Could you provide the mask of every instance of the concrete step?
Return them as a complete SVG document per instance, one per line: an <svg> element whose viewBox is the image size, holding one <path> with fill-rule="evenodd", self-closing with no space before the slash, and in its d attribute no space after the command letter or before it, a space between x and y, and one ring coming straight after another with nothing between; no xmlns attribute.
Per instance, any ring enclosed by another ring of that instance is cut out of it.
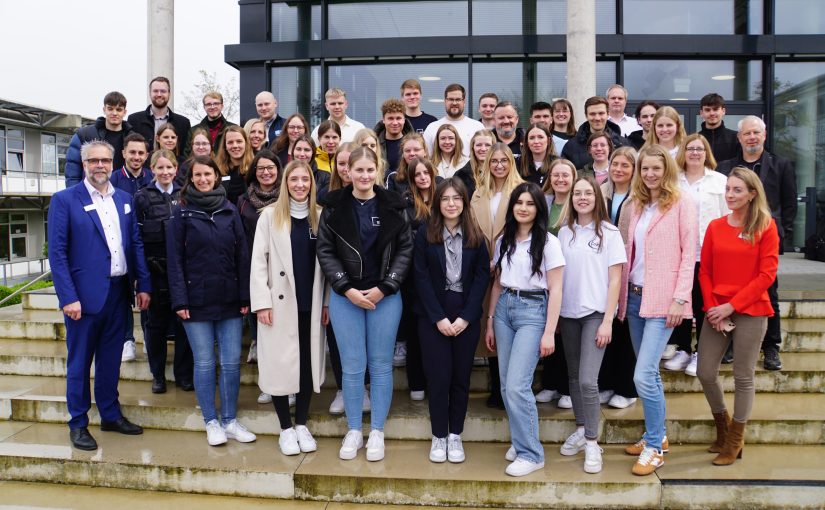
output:
<svg viewBox="0 0 825 510"><path fill-rule="evenodd" d="M36 375L66 377L66 343L46 340L0 339L0 374L15 375ZM783 368L781 372L764 370L758 362L755 383L757 392L812 392L825 393L825 352L782 353ZM702 392L701 386L697 378L678 372L662 369L662 379L667 392ZM152 381L146 356L139 345L135 361L121 363L121 381ZM475 367L471 375L470 391L484 392L489 390L488 367ZM257 385L258 365L241 363L241 383L247 385ZM394 388L398 390L408 390L406 368L394 368ZM723 365L721 370L723 387L728 391L733 391L732 365ZM167 380L174 381L172 364L174 345L169 342L166 373ZM327 373L324 388L335 388L335 382L330 363L327 361ZM541 366L537 370L535 388L539 385Z"/></svg>
<svg viewBox="0 0 825 510"><path fill-rule="evenodd" d="M427 459L430 442L387 440L385 460L373 463L365 461L363 452L353 461L338 460L339 439L318 439L318 452L288 458L278 453L276 437L260 437L256 443L240 444L233 441L222 447L207 447L203 433L147 430L143 436L123 436L90 428L101 447L95 452L81 452L70 448L66 426L13 422L0 424L0 478L16 481L61 483L123 489L147 489L182 493L345 502L357 504L460 505L547 508L596 508L609 501L612 508L772 508L778 507L819 508L825 499L825 473L820 466L825 447L748 445L743 459L730 468L714 468L709 461L714 457L699 446L672 447L663 467L653 476L637 477L629 473L634 459L624 454L620 446L605 447L603 472L588 476L581 471L582 456L562 457L557 444L545 445L546 468L518 480L504 475L506 444L464 443L468 461L462 464L431 464ZM355 506L281 506L277 508L343 509ZM141 492L138 501L147 503L154 494ZM183 498L166 496L165 507ZM65 492L68 505L75 490Z"/></svg>
<svg viewBox="0 0 825 510"><path fill-rule="evenodd" d="M756 399L748 432L748 440L755 443L778 444L825 444L825 394L759 394ZM145 427L156 429L194 431L204 431L204 424L194 394L170 387L168 393L160 395L151 394L147 383L125 381L119 385L120 403L126 416ZM0 419L31 422L66 423L69 418L65 402L65 380L60 378L40 378L21 376L0 376ZM713 440L715 431L708 406L702 394L667 394L669 439L673 443L708 443ZM406 392L395 392L385 431L388 438L425 440L432 437L427 401L412 402ZM509 441L509 426L505 412L485 407L486 394L472 393L463 435L467 441ZM620 410L602 406L601 438L604 443L631 443L637 441L643 431L642 403L638 402L629 408ZM238 417L255 433L269 435L280 432L272 404L257 405L258 390L252 386L241 387L238 405ZM325 390L311 400L309 425L318 437L342 437L347 431L345 416L333 416L328 413L328 407L334 396L333 390ZM546 442L563 442L574 428L573 410L562 410L551 404L538 404L540 436ZM94 406L90 418L93 423L99 422ZM365 428L370 420L365 416Z"/></svg>

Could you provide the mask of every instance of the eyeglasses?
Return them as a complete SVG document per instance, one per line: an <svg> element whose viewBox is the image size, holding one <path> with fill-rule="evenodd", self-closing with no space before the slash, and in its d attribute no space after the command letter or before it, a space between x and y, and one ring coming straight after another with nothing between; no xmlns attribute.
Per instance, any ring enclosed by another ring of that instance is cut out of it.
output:
<svg viewBox="0 0 825 510"><path fill-rule="evenodd" d="M463 203L463 200L461 196L456 195L454 196L442 196L441 199L440 199L442 203Z"/></svg>
<svg viewBox="0 0 825 510"><path fill-rule="evenodd" d="M288 125L287 128L288 130L293 131L305 130L304 126L302 125Z"/></svg>
<svg viewBox="0 0 825 510"><path fill-rule="evenodd" d="M491 167L502 166L507 166L509 162L507 159L497 160L491 159L490 162Z"/></svg>
<svg viewBox="0 0 825 510"><path fill-rule="evenodd" d="M96 166L101 164L106 165L110 165L114 162L112 158L89 158L85 160L85 161L91 165Z"/></svg>
<svg viewBox="0 0 825 510"><path fill-rule="evenodd" d="M702 147L688 147L684 150L687 152L691 152L700 153L705 152L705 149Z"/></svg>
<svg viewBox="0 0 825 510"><path fill-rule="evenodd" d="M276 173L277 169L277 165L268 165L264 166L258 165L255 169L259 172L263 172Z"/></svg>
<svg viewBox="0 0 825 510"><path fill-rule="evenodd" d="M445 98L445 102L452 103L460 103L465 101L465 99L463 98Z"/></svg>
<svg viewBox="0 0 825 510"><path fill-rule="evenodd" d="M222 105L222 103L218 102L211 102L209 103L204 103L204 107L207 108L214 108L218 107Z"/></svg>

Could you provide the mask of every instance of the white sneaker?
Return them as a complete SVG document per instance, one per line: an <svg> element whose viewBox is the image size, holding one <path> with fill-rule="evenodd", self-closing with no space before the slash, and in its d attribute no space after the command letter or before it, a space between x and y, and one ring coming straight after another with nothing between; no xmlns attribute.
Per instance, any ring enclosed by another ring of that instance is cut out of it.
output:
<svg viewBox="0 0 825 510"><path fill-rule="evenodd" d="M371 403L369 393L369 391L365 388L362 404L362 412L366 413L371 412Z"/></svg>
<svg viewBox="0 0 825 510"><path fill-rule="evenodd" d="M465 461L465 453L460 435L453 434L449 434L447 441L447 454L448 460L452 463L460 463Z"/></svg>
<svg viewBox="0 0 825 510"><path fill-rule="evenodd" d="M256 341L253 340L251 343L248 354L247 359L247 363L252 364L258 363L257 362L257 345Z"/></svg>
<svg viewBox="0 0 825 510"><path fill-rule="evenodd" d="M227 437L217 418L206 423L207 441L210 446L216 446L224 444L227 442Z"/></svg>
<svg viewBox="0 0 825 510"><path fill-rule="evenodd" d="M541 403L546 403L551 401L560 397L560 394L554 390L544 389L535 394L535 398L536 402Z"/></svg>
<svg viewBox="0 0 825 510"><path fill-rule="evenodd" d="M297 398L295 394L290 394L288 397L288 401L289 407L294 407L296 404Z"/></svg>
<svg viewBox="0 0 825 510"><path fill-rule="evenodd" d="M369 461L379 461L384 459L385 452L384 441L384 432L374 429L370 432L367 444L366 459Z"/></svg>
<svg viewBox="0 0 825 510"><path fill-rule="evenodd" d="M618 394L614 394L608 403L609 406L614 408L623 409L628 407L634 404L637 400L637 398L628 398Z"/></svg>
<svg viewBox="0 0 825 510"><path fill-rule="evenodd" d="M663 364L664 368L668 370L675 371L683 371L688 365L690 363L691 355L679 349L674 356Z"/></svg>
<svg viewBox="0 0 825 510"><path fill-rule="evenodd" d="M267 404L272 402L272 396L266 393L262 392L258 395L257 402L259 404Z"/></svg>
<svg viewBox="0 0 825 510"><path fill-rule="evenodd" d="M685 370L685 374L691 376L696 377L697 375L698 356L698 352L694 352L691 356L690 360Z"/></svg>
<svg viewBox="0 0 825 510"><path fill-rule="evenodd" d="M585 449L586 441L583 429L577 428L575 432L568 437L560 449L560 454L567 456L572 456Z"/></svg>
<svg viewBox="0 0 825 510"><path fill-rule="evenodd" d="M329 407L329 413L334 415L338 415L343 414L345 409L344 405L343 396L342 390L338 390L334 399Z"/></svg>
<svg viewBox="0 0 825 510"><path fill-rule="evenodd" d="M145 342L145 338L143 343L142 341L142 350L144 354L144 355L148 355L148 349L146 341Z"/></svg>
<svg viewBox="0 0 825 510"><path fill-rule="evenodd" d="M297 441L301 452L307 453L317 451L317 443L313 436L305 425L298 425L294 427L297 434Z"/></svg>
<svg viewBox="0 0 825 510"><path fill-rule="evenodd" d="M605 390L599 392L599 403L602 405L607 404L614 394L615 392L611 390Z"/></svg>
<svg viewBox="0 0 825 510"><path fill-rule="evenodd" d="M568 395L561 395L557 404L557 407L563 409L572 409L573 406L571 397Z"/></svg>
<svg viewBox="0 0 825 510"><path fill-rule="evenodd" d="M416 401L423 401L425 398L425 391L421 390L422 391L412 391L410 392L410 396L411 400Z"/></svg>
<svg viewBox="0 0 825 510"><path fill-rule="evenodd" d="M489 363L487 358L485 357L474 357L473 364L473 366L479 367L480 366L487 366Z"/></svg>
<svg viewBox="0 0 825 510"><path fill-rule="evenodd" d="M603 449L599 447L597 443L586 442L585 447L585 451L584 472L591 474L599 473L602 469L602 457Z"/></svg>
<svg viewBox="0 0 825 510"><path fill-rule="evenodd" d="M358 450L364 446L362 432L359 430L352 429L354 430L349 430L343 439L341 447L339 451L339 458L343 460L351 460L355 458Z"/></svg>
<svg viewBox="0 0 825 510"><path fill-rule="evenodd" d="M511 445L505 454L505 460L512 462L516 460L517 456L514 446Z"/></svg>
<svg viewBox="0 0 825 510"><path fill-rule="evenodd" d="M393 367L403 367L406 365L407 349L406 342L402 342L398 341L400 342L396 342L395 347L393 358Z"/></svg>
<svg viewBox="0 0 825 510"><path fill-rule="evenodd" d="M544 462L534 463L522 458L518 458L506 467L505 473L511 476L518 477L525 476L537 470L544 468Z"/></svg>
<svg viewBox="0 0 825 510"><path fill-rule="evenodd" d="M227 438L234 439L239 442L244 443L252 442L256 440L256 435L245 428L237 419L234 419L224 426L224 431Z"/></svg>
<svg viewBox="0 0 825 510"><path fill-rule="evenodd" d="M429 461L436 463L444 463L447 459L447 438L438 438L433 435L429 457Z"/></svg>
<svg viewBox="0 0 825 510"><path fill-rule="evenodd" d="M667 344L665 349L662 355L661 360L668 360L672 358L676 354L677 350L677 346L674 344Z"/></svg>
<svg viewBox="0 0 825 510"><path fill-rule="evenodd" d="M289 428L281 431L279 438L279 447L282 454L289 456L296 455L301 452L298 441L298 437L295 428Z"/></svg>
<svg viewBox="0 0 825 510"><path fill-rule="evenodd" d="M122 357L120 361L125 362L132 361L136 359L136 345L135 341L131 340L123 343Z"/></svg>

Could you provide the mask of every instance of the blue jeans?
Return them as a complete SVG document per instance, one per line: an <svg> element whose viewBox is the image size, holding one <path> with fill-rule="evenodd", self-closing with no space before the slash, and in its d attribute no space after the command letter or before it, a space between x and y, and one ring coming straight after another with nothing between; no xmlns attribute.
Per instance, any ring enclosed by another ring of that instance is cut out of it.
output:
<svg viewBox="0 0 825 510"><path fill-rule="evenodd" d="M502 293L496 306L494 321L494 330L498 355L502 397L508 417L512 443L518 457L534 463L544 462L544 452L539 438L538 417L535 399L532 390L532 384L536 367L539 360L540 341L546 324L547 296L538 296L522 297L507 293Z"/></svg>
<svg viewBox="0 0 825 510"><path fill-rule="evenodd" d="M194 384L198 403L201 408L205 423L217 418L215 395L216 372L215 343L217 340L220 368L220 377L218 382L221 405L221 420L224 425L235 418L240 382L240 357L241 353L242 317L211 321L184 321L183 323L194 357Z"/></svg>
<svg viewBox="0 0 825 510"><path fill-rule="evenodd" d="M659 366L662 355L673 330L665 326L666 318L643 318L639 316L641 301L641 296L628 291L627 313L632 345L637 358L634 376L634 381L638 394L642 401L645 421L645 431L643 438L649 446L654 447L660 451L665 431L665 421L666 409L663 385L660 377Z"/></svg>
<svg viewBox="0 0 825 510"><path fill-rule="evenodd" d="M402 301L400 293L388 295L379 301L375 310L366 310L356 306L346 297L333 292L330 296L329 308L330 318L335 334L341 358L342 372L342 387L345 410L349 430L360 430L362 426L362 412L365 373L368 365L370 376L371 416L371 429L382 430L391 404L393 390L392 361L396 336L402 310Z"/></svg>

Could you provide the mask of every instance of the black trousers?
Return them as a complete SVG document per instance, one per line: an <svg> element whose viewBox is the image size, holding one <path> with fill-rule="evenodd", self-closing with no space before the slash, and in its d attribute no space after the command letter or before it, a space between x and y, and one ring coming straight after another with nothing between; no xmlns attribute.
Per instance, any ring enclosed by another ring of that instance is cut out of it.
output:
<svg viewBox="0 0 825 510"><path fill-rule="evenodd" d="M295 421L296 425L306 425L313 389L311 354L311 312L298 312L299 352L299 391L296 396ZM273 396L273 403L282 431L292 427L288 395L282 396Z"/></svg>
<svg viewBox="0 0 825 510"><path fill-rule="evenodd" d="M556 390L563 395L570 395L568 373L563 344L560 333L555 333L555 350L551 355L542 359L543 367L541 375L541 389Z"/></svg>
<svg viewBox="0 0 825 510"><path fill-rule="evenodd" d="M460 435L463 431L468 404L470 380L475 352L480 336L480 322L470 323L462 333L455 337L448 337L441 334L435 324L430 323L428 319L419 319L418 327L424 370L426 376L432 434L439 438L445 438L450 433ZM447 291L445 302L445 313L451 322L456 319L464 305L464 293Z"/></svg>
<svg viewBox="0 0 825 510"><path fill-rule="evenodd" d="M406 342L407 353L406 364L406 373L410 391L424 391L427 385L423 366L421 346L419 338L419 330L418 319L414 314L412 305L417 299L413 290L412 279L407 279L401 286L403 306L402 314L398 330L398 338Z"/></svg>
<svg viewBox="0 0 825 510"><path fill-rule="evenodd" d="M152 299L148 309L145 338L150 369L154 380L165 380L165 367L167 359L167 335L170 329L174 327L174 351L173 372L175 380L179 383L184 381L191 382L193 378L193 354L184 329L182 323L172 309L168 300L162 299Z"/></svg>
<svg viewBox="0 0 825 510"><path fill-rule="evenodd" d="M698 277L700 265L697 261L695 265L692 294L692 310L696 323L696 327L697 349L698 349L698 341L705 315L703 309L704 304ZM676 345L678 349L689 354L693 353L692 342L693 319L684 319L679 326L674 329L672 334L668 343Z"/></svg>
<svg viewBox="0 0 825 510"><path fill-rule="evenodd" d="M778 351L781 341L781 328L778 289L778 279L777 277L768 289L768 294L774 313L773 317L769 317L765 336L762 343L762 350L766 350L774 349Z"/></svg>
<svg viewBox="0 0 825 510"><path fill-rule="evenodd" d="M621 396L628 398L637 398L637 393L633 378L636 360L630 337L628 320L622 322L614 318L612 325L612 341L607 345L599 376L598 383L600 391L611 390Z"/></svg>

